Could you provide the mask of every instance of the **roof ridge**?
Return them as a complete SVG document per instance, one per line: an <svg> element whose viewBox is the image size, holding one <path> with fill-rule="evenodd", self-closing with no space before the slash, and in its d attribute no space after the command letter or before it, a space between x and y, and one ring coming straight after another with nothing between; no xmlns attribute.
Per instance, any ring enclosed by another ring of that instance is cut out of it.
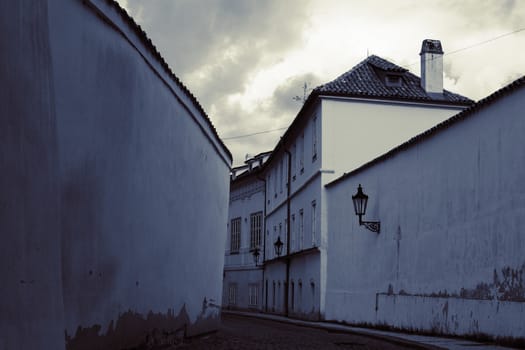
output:
<svg viewBox="0 0 525 350"><path fill-rule="evenodd" d="M406 72L409 70L392 62L391 61L375 55L374 55L367 57L367 62L377 68L380 69L389 71ZM384 64L382 66L373 61L379 61ZM385 67L385 65L392 66L389 68Z"/></svg>
<svg viewBox="0 0 525 350"><path fill-rule="evenodd" d="M347 71L341 74L334 79L330 81L320 85L315 88L314 88L312 92L325 86L328 85L333 82L340 79L347 75L348 75L357 70L357 69L365 64L367 64L367 60L371 57L376 55L371 55L366 58L355 65Z"/></svg>

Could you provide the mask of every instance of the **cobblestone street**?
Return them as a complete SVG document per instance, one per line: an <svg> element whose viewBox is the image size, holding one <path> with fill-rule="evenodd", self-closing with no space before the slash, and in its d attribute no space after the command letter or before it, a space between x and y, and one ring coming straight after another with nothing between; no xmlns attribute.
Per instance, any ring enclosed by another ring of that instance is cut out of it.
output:
<svg viewBox="0 0 525 350"><path fill-rule="evenodd" d="M181 346L182 349L308 349L375 349L380 350L411 349L425 349L421 346L393 342L366 336L346 333L334 332L318 329L293 325L279 322L235 315L222 314L222 325L219 332L202 337L193 339Z"/></svg>

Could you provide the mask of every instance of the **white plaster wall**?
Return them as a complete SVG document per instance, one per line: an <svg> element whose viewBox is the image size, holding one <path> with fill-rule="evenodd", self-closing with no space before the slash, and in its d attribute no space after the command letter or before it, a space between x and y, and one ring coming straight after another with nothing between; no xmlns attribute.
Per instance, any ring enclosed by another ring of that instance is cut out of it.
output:
<svg viewBox="0 0 525 350"><path fill-rule="evenodd" d="M291 248L292 253L302 250L320 246L322 241L321 236L321 200L321 177L319 173L315 173L311 178L309 184L300 191L296 192L292 198L290 205L290 209L291 215L295 215L295 222L294 229L290 231L293 237L292 241L295 243ZM300 211L303 210L303 218L304 222L303 233L303 240L302 245L299 244L300 238L299 228L300 224ZM316 207L315 211L316 217L315 222L316 226L314 231L312 227L314 222L312 218L313 213L312 208L312 202L315 201Z"/></svg>
<svg viewBox="0 0 525 350"><path fill-rule="evenodd" d="M251 267L247 268L230 268L225 270L225 274L223 286L222 308L246 310L262 309L263 305L263 301L262 297L263 293L263 285L262 287L263 274L262 267L255 268ZM249 305L249 284L258 285L258 306ZM234 305L229 304L229 288L231 284L236 284L236 301Z"/></svg>
<svg viewBox="0 0 525 350"><path fill-rule="evenodd" d="M285 202L287 197L286 185L287 181L288 159L289 155L283 150L287 150L290 154L291 160L291 195L307 186L312 177L318 173L322 163L321 159L322 151L321 113L320 105L315 105L312 109L306 112L309 116L294 126L294 130L290 133L286 141L282 146L279 151L272 155L272 160L268 163L265 171L267 194L267 212L270 213ZM314 131L313 122L313 118L317 118L316 136L317 135L316 157L314 157L313 150ZM302 172L300 158L301 148L304 148ZM281 172L280 167L284 167L282 173L283 179L281 188ZM277 178L277 189L275 185L275 178Z"/></svg>
<svg viewBox="0 0 525 350"><path fill-rule="evenodd" d="M253 266L255 265L252 253L250 250L250 215L258 212L262 212L261 232L261 246L263 242L264 226L264 182L257 179L255 175L243 181L239 184L233 184L231 190L228 216L225 261L225 267ZM231 220L241 217L241 235L240 248L238 253L231 253ZM262 262L263 256L262 245L261 250L260 262Z"/></svg>
<svg viewBox="0 0 525 350"><path fill-rule="evenodd" d="M262 287L261 282L263 277L262 264L264 257L264 251L263 247L265 231L264 220L264 202L265 194L264 181L258 179L257 174L253 174L244 179L239 179L231 185L230 200L228 217L227 234L225 257L222 307L244 309L253 308L249 303L249 284L259 284L258 308L262 308ZM250 251L251 235L251 226L250 215L258 212L262 212L261 221L261 241L259 261L259 266L256 266L252 252ZM231 220L241 217L241 239L239 252L231 253ZM229 305L228 299L229 287L231 283L237 284L237 292L236 305Z"/></svg>
<svg viewBox="0 0 525 350"><path fill-rule="evenodd" d="M294 256L290 265L290 283L294 282L294 306L292 309L292 290L290 286L289 294L289 315L306 319L319 320L320 316L320 277L321 273L320 266L320 252L317 250L304 255ZM302 289L298 286L302 284Z"/></svg>
<svg viewBox="0 0 525 350"><path fill-rule="evenodd" d="M12 237L1 247L2 275L10 283L7 292L2 291L0 319L0 349L27 348L64 348L64 330L72 349L79 346L105 348L104 340L126 315L132 318L134 328L118 341L121 346L129 347L143 341L148 328L187 322L189 334L216 329L218 325L218 305L221 299L225 236L223 231L227 221L228 175L231 159L189 97L176 85L111 4L105 1L23 1L0 12L5 29L0 34L7 47L2 50L2 67L6 62L14 68L10 73L2 69L2 79L9 76L9 90L1 89L2 107L7 100L13 103L1 112L4 134L1 159L10 160L1 168L8 174L2 188L12 187L12 181L26 181L21 186L27 194L11 212L9 221L0 221L2 237ZM14 124L3 117L15 112L20 123ZM8 198L16 202L19 195L14 190Z"/></svg>
<svg viewBox="0 0 525 350"><path fill-rule="evenodd" d="M318 319L320 310L320 280L321 270L319 252L298 256L298 252L321 246L324 242L321 223L322 204L321 197L321 176L320 172L322 149L321 129L322 125L319 104L307 112L308 117L296 125L283 146L291 155L291 165L290 234L290 253L295 254L290 257L289 314L300 318ZM267 202L267 230L266 241L267 259L275 258L274 248L273 244L279 235L279 223L282 228L281 239L284 244L283 249L283 257L287 252L287 234L285 221L287 217L287 188L288 154L282 151L273 155L273 159L265 171L268 191ZM273 300L273 281L277 283L275 308L273 312L284 313L284 283L286 279L285 262L269 262L265 269L265 280L268 280L268 310L272 312ZM315 236L312 240L312 201L316 203ZM294 311L291 307L291 283L293 279L296 296ZM303 239L300 245L300 212L301 208L303 212ZM299 281L303 284L302 302L299 304ZM314 158L313 135L315 130L316 134L316 153ZM314 129L313 117L318 118ZM279 295L278 281L282 282ZM281 191L281 173L284 178ZM277 187L274 185L277 176ZM311 282L314 287L312 292Z"/></svg>
<svg viewBox="0 0 525 350"><path fill-rule="evenodd" d="M281 314L285 312L284 306L285 294L285 290L284 286L286 282L286 265L285 261L281 259L282 260L275 260L265 265L265 272L264 281L265 285L263 299L263 303L265 306L265 311L272 313L277 313ZM273 290L273 286L275 283L275 296ZM266 289L266 284L268 288Z"/></svg>
<svg viewBox="0 0 525 350"><path fill-rule="evenodd" d="M304 187L311 178L321 169L322 159L321 159L324 140L322 138L322 124L321 105L317 104L306 112L308 116L301 124L297 125L297 131L295 131L287 142L287 149L293 154L292 150L295 143L296 147L295 157L292 155L292 162L296 163L295 168L292 165L292 178L291 191L294 193ZM300 172L300 146L302 142L304 134L304 171ZM313 119L317 118L315 131L316 133L316 154L314 158L313 136L314 132Z"/></svg>
<svg viewBox="0 0 525 350"><path fill-rule="evenodd" d="M415 135L458 113L461 109L456 107L432 106L421 104L351 99L322 98L322 138L323 142L322 155L322 168L326 170L334 170L333 174L324 177L325 184L347 172L352 170L406 141Z"/></svg>
<svg viewBox="0 0 525 350"><path fill-rule="evenodd" d="M282 256L287 254L287 239L286 222L287 214L286 205L283 205L276 210L270 213L266 218L265 248L266 252L265 255L265 259L268 260L277 257L275 251L274 244L280 235L281 242L283 243L282 250Z"/></svg>
<svg viewBox="0 0 525 350"><path fill-rule="evenodd" d="M525 150L520 146L525 124L523 114L525 89L521 89L480 110L476 114L388 159L354 174L345 180L327 189L329 218L328 269L326 318L354 323L387 324L395 327L443 332L453 334L488 334L493 336L522 337L525 333L523 326L523 277L525 266L523 228L525 224L525 185L522 180L525 174ZM364 193L369 194L369 207L364 220L381 220L381 233L377 235L358 225L351 199L359 184L363 184Z"/></svg>
<svg viewBox="0 0 525 350"><path fill-rule="evenodd" d="M56 135L57 131L52 84L53 76L49 43L47 4L43 1L20 0L16 2L0 1L0 214L0 278L0 350L23 349L64 349L64 313L62 301L60 248L59 176Z"/></svg>

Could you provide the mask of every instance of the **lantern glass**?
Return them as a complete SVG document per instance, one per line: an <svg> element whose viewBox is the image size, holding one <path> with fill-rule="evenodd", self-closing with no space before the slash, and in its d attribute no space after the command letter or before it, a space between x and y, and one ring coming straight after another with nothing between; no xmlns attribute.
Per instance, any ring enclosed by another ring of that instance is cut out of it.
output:
<svg viewBox="0 0 525 350"><path fill-rule="evenodd" d="M254 261L257 266L260 254L260 251L258 247L254 248L252 255L253 254Z"/></svg>
<svg viewBox="0 0 525 350"><path fill-rule="evenodd" d="M352 196L353 203L355 211L355 214L361 217L361 216L365 215L367 206L368 197L367 195L363 193L361 185L359 183L358 189L356 194Z"/></svg>
<svg viewBox="0 0 525 350"><path fill-rule="evenodd" d="M283 243L280 238L280 235L274 244L275 252L275 253L278 257L279 256L282 254Z"/></svg>

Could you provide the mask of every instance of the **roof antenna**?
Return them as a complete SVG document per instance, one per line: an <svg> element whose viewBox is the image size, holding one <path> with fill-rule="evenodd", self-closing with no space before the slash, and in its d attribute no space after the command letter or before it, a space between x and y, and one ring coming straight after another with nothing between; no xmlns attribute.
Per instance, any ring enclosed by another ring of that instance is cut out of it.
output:
<svg viewBox="0 0 525 350"><path fill-rule="evenodd" d="M367 47L367 56L366 56L368 59L369 55L369 50Z"/></svg>
<svg viewBox="0 0 525 350"><path fill-rule="evenodd" d="M297 96L292 97L293 100L301 102L304 104L307 98L307 94L309 90L313 90L312 89L308 87L308 83L304 82L303 89L303 97Z"/></svg>

